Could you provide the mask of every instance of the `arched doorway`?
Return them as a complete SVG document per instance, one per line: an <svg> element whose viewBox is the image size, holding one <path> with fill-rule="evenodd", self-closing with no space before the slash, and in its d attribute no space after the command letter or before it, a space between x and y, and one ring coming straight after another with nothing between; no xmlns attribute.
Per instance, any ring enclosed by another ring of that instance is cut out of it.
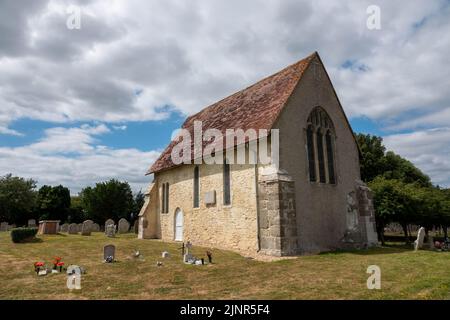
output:
<svg viewBox="0 0 450 320"><path fill-rule="evenodd" d="M174 226L174 240L177 241L183 241L183 236L184 220L183 213L181 209L177 208L175 212L175 218L174 216L175 221Z"/></svg>

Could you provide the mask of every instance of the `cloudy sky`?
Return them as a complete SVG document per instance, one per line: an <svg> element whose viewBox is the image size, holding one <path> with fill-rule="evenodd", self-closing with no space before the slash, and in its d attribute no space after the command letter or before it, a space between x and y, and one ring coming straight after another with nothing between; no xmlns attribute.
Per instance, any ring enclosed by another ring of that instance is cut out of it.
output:
<svg viewBox="0 0 450 320"><path fill-rule="evenodd" d="M383 136L387 147L409 159L432 177L434 184L450 185L450 1L333 1L264 0L94 1L0 0L0 175L8 173L36 179L41 184L62 184L69 187L74 195L84 186L112 178L127 180L136 191L148 184L151 179L143 174L167 144L173 130L179 127L185 117L222 98L316 51L321 55L354 130ZM370 4L380 6L381 30L369 30L366 24ZM75 7L80 9L80 29L68 29L67 24Z"/></svg>

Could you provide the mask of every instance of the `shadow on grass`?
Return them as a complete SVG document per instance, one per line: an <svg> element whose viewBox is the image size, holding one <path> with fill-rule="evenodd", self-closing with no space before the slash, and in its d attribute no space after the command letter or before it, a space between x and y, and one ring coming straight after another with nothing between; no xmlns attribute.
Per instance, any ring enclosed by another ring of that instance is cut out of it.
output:
<svg viewBox="0 0 450 320"><path fill-rule="evenodd" d="M40 243L44 242L43 239L38 238L34 238L32 239L27 239L27 240L15 243L15 244L22 245L33 243Z"/></svg>
<svg viewBox="0 0 450 320"><path fill-rule="evenodd" d="M393 243L384 244L386 245L367 249L340 249L333 251L329 251L320 253L319 255L346 254L351 253L349 254L364 255L366 256L373 255L392 254L408 252L414 251L412 245Z"/></svg>

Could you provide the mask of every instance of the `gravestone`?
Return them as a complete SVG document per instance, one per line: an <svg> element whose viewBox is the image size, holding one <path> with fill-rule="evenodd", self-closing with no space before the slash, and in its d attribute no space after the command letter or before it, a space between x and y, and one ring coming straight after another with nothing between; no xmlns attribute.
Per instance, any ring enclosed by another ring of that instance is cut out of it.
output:
<svg viewBox="0 0 450 320"><path fill-rule="evenodd" d="M63 223L65 224L62 224L60 228L60 232L68 232L68 230L69 224L67 223Z"/></svg>
<svg viewBox="0 0 450 320"><path fill-rule="evenodd" d="M100 231L100 227L99 224L95 223L93 223L92 228L91 227L92 232L98 232Z"/></svg>
<svg viewBox="0 0 450 320"><path fill-rule="evenodd" d="M113 262L115 259L115 246L111 244L109 245L105 245L104 248L104 261L106 261Z"/></svg>
<svg viewBox="0 0 450 320"><path fill-rule="evenodd" d="M87 220L83 222L82 227L81 234L85 236L89 236L91 235L93 222L92 220Z"/></svg>
<svg viewBox="0 0 450 320"><path fill-rule="evenodd" d="M68 234L78 234L78 225L74 223L71 223L68 227Z"/></svg>
<svg viewBox="0 0 450 320"><path fill-rule="evenodd" d="M83 225L84 224L80 223L78 225L77 223L77 228L78 232L81 232L82 231L82 227Z"/></svg>
<svg viewBox="0 0 450 320"><path fill-rule="evenodd" d="M9 226L8 222L1 222L0 225L0 231L8 231L9 227Z"/></svg>
<svg viewBox="0 0 450 320"><path fill-rule="evenodd" d="M106 236L111 237L115 237L116 227L115 225L111 224L105 226L105 232Z"/></svg>
<svg viewBox="0 0 450 320"><path fill-rule="evenodd" d="M29 219L27 224L29 228L30 227L36 227L36 220L34 219Z"/></svg>
<svg viewBox="0 0 450 320"><path fill-rule="evenodd" d="M114 220L110 219L109 219L105 221L105 229L106 231L106 226L109 225L115 225L115 224Z"/></svg>
<svg viewBox="0 0 450 320"><path fill-rule="evenodd" d="M127 233L129 231L130 225L128 221L126 219L122 218L119 220L118 227L118 233Z"/></svg>
<svg viewBox="0 0 450 320"><path fill-rule="evenodd" d="M139 221L137 218L134 223L133 230L134 228L134 233L137 234L138 234L139 225Z"/></svg>
<svg viewBox="0 0 450 320"><path fill-rule="evenodd" d="M423 246L424 239L425 235L425 229L426 228L422 227L418 230L417 238L414 243L414 248L417 252L417 250L422 248Z"/></svg>

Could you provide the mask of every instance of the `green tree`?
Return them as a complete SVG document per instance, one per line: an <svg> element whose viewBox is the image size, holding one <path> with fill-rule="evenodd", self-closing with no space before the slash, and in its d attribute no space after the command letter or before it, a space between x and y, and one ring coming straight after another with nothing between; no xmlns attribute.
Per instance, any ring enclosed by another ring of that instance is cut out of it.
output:
<svg viewBox="0 0 450 320"><path fill-rule="evenodd" d="M85 211L83 207L82 199L78 196L72 196L71 199L71 206L70 206L68 215L67 220L68 223L80 223L87 219L87 216Z"/></svg>
<svg viewBox="0 0 450 320"><path fill-rule="evenodd" d="M431 187L432 185L429 177L425 174L419 169L406 159L398 155L391 151L388 151L383 159L383 171L382 176L388 179L397 179L402 181L406 183L416 183L423 187Z"/></svg>
<svg viewBox="0 0 450 320"><path fill-rule="evenodd" d="M113 179L107 182L97 183L95 187L88 187L83 189L80 194L81 201L86 214L86 217L100 224L105 222L105 220L110 218L116 221L121 218L125 218L129 219L131 214L133 211L134 204L132 192L130 186L127 182L123 182Z"/></svg>
<svg viewBox="0 0 450 320"><path fill-rule="evenodd" d="M70 193L69 189L61 185L53 187L51 186L45 185L40 188L38 192L37 203L37 210L38 210L40 219L49 220L60 220L61 222L66 221L68 216L71 203Z"/></svg>
<svg viewBox="0 0 450 320"><path fill-rule="evenodd" d="M414 190L415 186L406 184L399 180L393 179L387 179L383 177L378 177L368 184L371 189L372 189L376 219L376 226L379 239L384 245L384 229L387 224L391 222L397 222L402 226L405 236L406 242L409 242L407 226L416 220L416 214L419 203L417 195L410 192Z"/></svg>
<svg viewBox="0 0 450 320"><path fill-rule="evenodd" d="M361 179L366 182L370 182L376 177L383 174L385 170L384 165L385 165L384 158L386 149L382 142L383 138L372 135L359 133L356 136L361 152L360 159L361 175Z"/></svg>
<svg viewBox="0 0 450 320"><path fill-rule="evenodd" d="M0 177L0 221L6 221L12 224L21 225L26 225L28 218L36 218L33 214L36 201L36 191L35 193L36 182L32 179L26 179L19 177L15 177L10 174Z"/></svg>
<svg viewBox="0 0 450 320"><path fill-rule="evenodd" d="M367 183L380 176L390 179L395 179L400 180L406 183L417 183L421 186L426 187L431 187L432 185L429 177L409 161L391 151L386 152L386 148L383 144L383 139L380 137L368 134L360 134L362 133L356 135L357 140L361 151L360 159L361 179Z"/></svg>

